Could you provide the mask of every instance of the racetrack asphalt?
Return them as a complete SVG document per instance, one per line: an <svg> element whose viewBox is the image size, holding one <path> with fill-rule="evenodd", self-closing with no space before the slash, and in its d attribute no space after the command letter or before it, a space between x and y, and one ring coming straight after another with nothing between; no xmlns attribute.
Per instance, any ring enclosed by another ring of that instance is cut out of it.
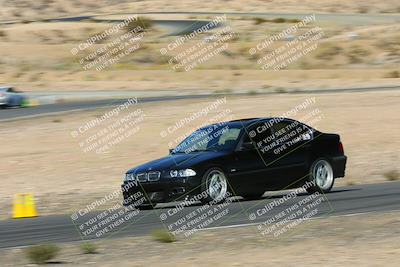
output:
<svg viewBox="0 0 400 267"><path fill-rule="evenodd" d="M27 119L37 117L77 111L88 110L102 108L111 108L124 103L128 100L126 99L109 99L105 100L81 101L42 105L28 108L13 108L0 110L0 122L22 119ZM396 91L400 89L400 86L396 85L392 86L367 87L357 88L340 88L318 89L306 90L289 92L286 94L307 94L342 93L365 92ZM202 95L193 95L171 96L149 97L138 98L140 103L155 102L171 101L187 99L198 99L213 98L225 96L221 94L204 94ZM226 96L248 96L248 93L235 93L233 94L226 94ZM265 93L256 94L259 96L277 94L276 92L267 92Z"/></svg>
<svg viewBox="0 0 400 267"><path fill-rule="evenodd" d="M94 235L84 236L78 228L90 219L98 216L102 212L92 212L73 221L70 214L39 217L26 219L13 219L0 221L0 248L16 247L51 242L64 242L96 239ZM361 213L396 211L400 209L400 182L388 182L386 183L335 187L330 193L323 195L323 200L318 206L318 212L313 218L356 214ZM279 191L275 192L267 192L261 200L246 201L236 198L223 207L228 209L228 213L221 219L206 226L204 230L216 227L237 227L263 222L310 196L305 193L301 193L294 198L277 206L265 213L261 212L266 206L288 194L288 191ZM110 238L147 235L153 230L167 227L177 222L179 218L183 218L204 207L199 204L195 204L184 208L175 209L176 214L164 217L173 213L175 206L170 203L152 210L141 210L138 214L99 238ZM252 214L261 214L256 216L251 219Z"/></svg>
<svg viewBox="0 0 400 267"><path fill-rule="evenodd" d="M317 21L321 23L332 22L344 25L365 25L385 23L397 23L399 19L399 14L372 14L350 13L335 13L331 14L327 13L318 14L317 12L316 17ZM163 11L159 12L137 12L134 14L141 15L186 15L190 16L203 15L213 16L226 15L230 17L262 17L267 19L281 17L281 18L292 19L294 18L301 19L310 14L308 13L283 13L249 12L214 12L206 11L202 12L184 11L180 12L174 11L168 12ZM32 20L28 22L32 22L75 22L90 19L96 20L100 22L107 22L111 20L107 19L102 19L102 17L118 15L132 15L132 12L129 13L113 13L98 15L78 16L54 18L50 18L38 20ZM20 23L17 21L4 19L0 20L0 24L9 24Z"/></svg>

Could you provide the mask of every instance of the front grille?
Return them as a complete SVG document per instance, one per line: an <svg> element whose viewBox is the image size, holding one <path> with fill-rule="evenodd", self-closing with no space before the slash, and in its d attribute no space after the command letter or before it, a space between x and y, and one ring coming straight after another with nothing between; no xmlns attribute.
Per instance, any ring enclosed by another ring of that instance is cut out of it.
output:
<svg viewBox="0 0 400 267"><path fill-rule="evenodd" d="M140 182L146 182L147 180L147 173L140 173L138 174L137 175L137 180Z"/></svg>
<svg viewBox="0 0 400 267"><path fill-rule="evenodd" d="M161 173L158 171L152 171L148 173L148 181L158 181L160 178Z"/></svg>

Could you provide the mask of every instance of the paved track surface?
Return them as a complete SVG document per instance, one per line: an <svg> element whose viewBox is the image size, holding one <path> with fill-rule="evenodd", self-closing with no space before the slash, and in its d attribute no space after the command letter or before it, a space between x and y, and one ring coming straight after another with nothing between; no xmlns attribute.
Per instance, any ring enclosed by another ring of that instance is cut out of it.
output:
<svg viewBox="0 0 400 267"><path fill-rule="evenodd" d="M91 218L98 216L102 212L95 212L79 218L74 221L71 218L71 214L40 217L35 218L0 221L0 248L30 245L46 242L55 242L78 241L84 239L95 239L94 234L85 236L77 228ZM323 196L323 202L317 206L318 212L314 217L322 217L353 214L369 212L382 212L400 209L400 182L389 182L380 184L359 185L335 188L332 192ZM286 202L259 216L253 220L249 219L252 214L261 214L262 208L269 204L282 198L288 191L267 192L262 200L247 201L237 198L223 208L228 209L228 213L223 217L210 224L205 228L216 227L234 227L254 223L263 222L308 197L308 194L300 193L297 197ZM158 207L154 210L143 210L108 233L99 238L109 238L146 235L153 230L163 228L177 222L179 218L183 218L194 212L199 213L199 209L205 208L198 203L181 209L174 216L169 216L164 220L159 219L165 214L172 214L175 205L164 203L162 207ZM82 203L83 207L89 203Z"/></svg>
<svg viewBox="0 0 400 267"><path fill-rule="evenodd" d="M320 23L333 22L342 25L365 25L378 24L395 23L399 22L400 18L399 14L371 14L349 13L338 13L326 14L316 14L316 20ZM279 17L289 19L298 18L296 19L301 19L310 14L308 13L282 13L260 12L186 12L177 12L140 12L134 14L141 15L194 15L207 15L212 16L223 15L225 14L230 17L238 16L239 17L254 17L275 18ZM101 19L107 16L113 15L119 15L127 17L128 15L132 15L132 13L108 13L110 14L83 16L76 16L57 18L42 19L41 21L54 22L75 22L90 19L107 22L111 20L107 19ZM18 23L18 21L8 20L0 20L0 24L11 24ZM35 19L29 22L36 22ZM182 27L186 24L182 24L180 26Z"/></svg>
<svg viewBox="0 0 400 267"><path fill-rule="evenodd" d="M5 121L30 118L74 111L95 109L104 108L111 108L121 104L127 101L127 99L110 99L108 100L82 101L78 102L71 102L60 104L50 104L27 108L13 108L0 110L0 122ZM341 93L364 92L396 91L400 90L400 85L399 86L375 87L353 88L341 88L321 89L305 90L303 91L289 92L289 94L308 94ZM223 95L207 94L202 95L195 95L173 96L151 97L139 98L139 103L155 102L172 101L186 99L200 99L221 97ZM229 94L226 96L248 96L248 93L238 93L236 94ZM274 92L264 93L257 95L267 95L278 94Z"/></svg>

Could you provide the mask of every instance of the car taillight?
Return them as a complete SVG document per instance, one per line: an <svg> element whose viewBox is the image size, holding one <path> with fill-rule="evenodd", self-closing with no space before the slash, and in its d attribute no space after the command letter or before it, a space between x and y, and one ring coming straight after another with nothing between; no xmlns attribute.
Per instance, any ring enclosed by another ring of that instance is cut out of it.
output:
<svg viewBox="0 0 400 267"><path fill-rule="evenodd" d="M0 97L2 97L6 94L1 93L0 92Z"/></svg>
<svg viewBox="0 0 400 267"><path fill-rule="evenodd" d="M344 154L344 148L342 142L339 142L339 151Z"/></svg>

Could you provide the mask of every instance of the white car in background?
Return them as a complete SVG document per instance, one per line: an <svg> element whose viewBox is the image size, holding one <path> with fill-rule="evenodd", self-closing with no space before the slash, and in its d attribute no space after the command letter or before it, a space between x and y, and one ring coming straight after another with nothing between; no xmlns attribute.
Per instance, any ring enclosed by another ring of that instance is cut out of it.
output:
<svg viewBox="0 0 400 267"><path fill-rule="evenodd" d="M26 98L24 94L18 91L11 87L0 87L0 108L13 107L21 107L25 98Z"/></svg>

